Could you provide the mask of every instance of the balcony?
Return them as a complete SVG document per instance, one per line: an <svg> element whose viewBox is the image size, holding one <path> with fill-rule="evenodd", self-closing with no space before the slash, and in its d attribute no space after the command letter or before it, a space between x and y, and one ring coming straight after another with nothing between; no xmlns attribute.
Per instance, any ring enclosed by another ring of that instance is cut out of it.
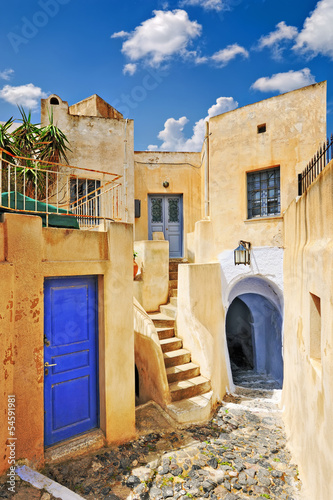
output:
<svg viewBox="0 0 333 500"><path fill-rule="evenodd" d="M103 221L122 221L124 212L121 176L117 174L88 169L16 156L11 155L0 148L0 211L42 216L44 227L69 227L87 230L96 230Z"/></svg>

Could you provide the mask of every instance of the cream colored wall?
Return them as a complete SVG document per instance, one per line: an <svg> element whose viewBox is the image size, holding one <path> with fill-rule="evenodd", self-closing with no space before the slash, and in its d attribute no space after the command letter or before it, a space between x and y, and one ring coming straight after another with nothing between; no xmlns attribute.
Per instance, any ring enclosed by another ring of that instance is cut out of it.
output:
<svg viewBox="0 0 333 500"><path fill-rule="evenodd" d="M284 269L285 296L284 339L284 369L283 404L285 408L284 415L290 445L300 469L302 479L309 494L308 499L325 500L332 497L333 487L332 465L333 461L333 433L332 426L333 404L333 207L332 203L333 185L333 162L331 162L304 195L290 205L285 214L285 244ZM315 333L316 329L311 322L311 293L319 297L321 302L321 339L320 344L321 360L310 357L310 339Z"/></svg>
<svg viewBox="0 0 333 500"><path fill-rule="evenodd" d="M135 362L139 376L139 390L138 403L142 404L152 400L158 403L161 407L165 408L169 404L171 400L169 387L167 379L163 355L158 335L152 321L140 304L134 299L134 321L135 343Z"/></svg>
<svg viewBox="0 0 333 500"><path fill-rule="evenodd" d="M89 97L69 107L69 112L73 115L96 116L107 118L111 118L122 119L123 115L116 110L97 95L96 94Z"/></svg>
<svg viewBox="0 0 333 500"><path fill-rule="evenodd" d="M134 193L135 199L141 200L141 217L135 219L135 240L148 240L148 194L183 194L184 234L184 247L186 257L186 234L194 231L195 222L201 218L201 164L200 153L158 152L135 152L135 188ZM162 185L164 181L169 181L169 187L165 189Z"/></svg>
<svg viewBox="0 0 333 500"><path fill-rule="evenodd" d="M221 269L219 263L209 264L186 264L178 266L178 298L177 302L178 310L176 321L177 336L183 339L184 348L190 349L192 361L200 366L201 374L211 380L213 392L213 403L222 399L226 392L231 389L229 358L227 351L225 332L225 311L222 303L221 280Z"/></svg>
<svg viewBox="0 0 333 500"><path fill-rule="evenodd" d="M65 134L69 141L69 146L71 150L67 155L69 164L77 167L122 175L120 180L125 190L125 180L127 185L127 203L128 211L126 216L123 204L121 209L122 221L129 222L134 222L134 120L128 120L127 124L125 119L116 119L93 116L76 115L70 114L68 104L57 96L61 104L52 106L54 114L54 122ZM41 100L41 125L48 124L48 109L50 109L50 98ZM82 171L82 177L100 178L100 174ZM125 150L125 137L127 150L127 169L124 173Z"/></svg>
<svg viewBox="0 0 333 500"><path fill-rule="evenodd" d="M145 311L150 312L157 311L160 305L167 303L168 299L169 283L169 241L147 240L134 242L134 249L137 253L136 261L139 268L137 278L134 282L134 296L144 309Z"/></svg>
<svg viewBox="0 0 333 500"><path fill-rule="evenodd" d="M216 257L223 250L235 248L240 239L250 241L253 246L283 246L283 224L282 213L297 195L297 175L305 166L326 138L326 82L322 82L228 112L210 119L209 124L209 180L211 229L205 228L206 238L197 238L197 245L204 247L198 251L202 262ZM246 173L260 169L264 169L280 165L281 185L281 217L247 220L247 182ZM257 126L266 122L267 131L261 134L257 134Z"/></svg>
<svg viewBox="0 0 333 500"><path fill-rule="evenodd" d="M25 459L36 467L42 466L44 459L44 327L43 289L44 277L94 275L99 276L99 341L100 423L107 444L122 442L135 436L134 354L133 311L132 299L133 293L133 276L132 253L133 249L132 224L110 223L107 233L64 229L42 228L42 218L15 214L5 214L0 225L0 240L3 244L0 251L0 274L2 294L0 304L0 349L3 354L2 373L0 377L1 402L0 410L5 419L7 415L7 394L15 394L17 403L16 416L16 459ZM0 456L0 475L8 468L8 447ZM6 425L0 427L0 440L4 444L8 438Z"/></svg>

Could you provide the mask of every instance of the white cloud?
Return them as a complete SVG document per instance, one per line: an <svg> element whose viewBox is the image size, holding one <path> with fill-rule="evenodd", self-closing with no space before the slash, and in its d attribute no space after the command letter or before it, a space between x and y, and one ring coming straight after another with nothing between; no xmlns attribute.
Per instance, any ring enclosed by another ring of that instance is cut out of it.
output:
<svg viewBox="0 0 333 500"><path fill-rule="evenodd" d="M181 3L182 6L188 5L191 6L200 6L208 10L213 10L220 11L226 8L225 2L222 0L183 0Z"/></svg>
<svg viewBox="0 0 333 500"><path fill-rule="evenodd" d="M297 38L294 50L313 56L320 54L326 55L333 59L333 31L332 27L333 23L333 0L320 0L317 4L315 9L305 21L302 29Z"/></svg>
<svg viewBox="0 0 333 500"><path fill-rule="evenodd" d="M11 76L14 74L14 70L12 69L5 69L4 71L0 71L0 79L6 80L10 80Z"/></svg>
<svg viewBox="0 0 333 500"><path fill-rule="evenodd" d="M283 21L276 25L276 29L267 35L263 36L259 39L258 46L259 49L270 48L273 50L273 54L276 59L282 58L280 57L285 47L285 43L284 42L293 40L297 37L298 33L297 28L293 26L289 26Z"/></svg>
<svg viewBox="0 0 333 500"><path fill-rule="evenodd" d="M201 25L194 21L191 22L186 11L177 9L179 10L165 11L156 10L153 17L145 21L132 32L129 35L129 39L123 42L122 51L133 63L142 60L153 66L158 66L173 56L186 54L186 50L192 40L201 35Z"/></svg>
<svg viewBox="0 0 333 500"><path fill-rule="evenodd" d="M129 74L131 76L135 73L137 69L137 65L133 63L129 63L125 65L123 69L123 73L124 75Z"/></svg>
<svg viewBox="0 0 333 500"><path fill-rule="evenodd" d="M189 120L184 116L177 120L173 118L167 119L164 125L164 129L158 133L158 138L163 142L161 146L152 145L148 146L148 150L152 151L156 151L157 149L167 151L201 151L204 139L205 131L205 121L212 117L234 109L238 107L238 102L231 97L219 97L214 105L209 108L206 118L203 118L196 122L193 128L193 132L192 137L186 138L183 131L185 126Z"/></svg>
<svg viewBox="0 0 333 500"><path fill-rule="evenodd" d="M244 57L244 58L248 58L249 54L247 50L243 47L235 43L236 44L229 45L225 48L212 55L211 59L217 63L218 63L223 66L227 64L238 55L240 55Z"/></svg>
<svg viewBox="0 0 333 500"><path fill-rule="evenodd" d="M129 33L123 30L122 31L116 32L111 35L112 40L114 38L125 38L129 37Z"/></svg>
<svg viewBox="0 0 333 500"><path fill-rule="evenodd" d="M20 105L28 108L33 110L37 108L39 104L39 100L42 98L46 98L47 94L42 91L40 87L37 87L30 83L25 85L18 86L14 86L6 85L0 90L0 98L13 105Z"/></svg>
<svg viewBox="0 0 333 500"><path fill-rule="evenodd" d="M281 93L287 92L293 90L315 83L315 77L311 73L310 68L304 68L304 69L297 71L290 70L289 72L275 74L270 77L263 77L258 79L251 87L256 90L263 92L271 92L278 91Z"/></svg>

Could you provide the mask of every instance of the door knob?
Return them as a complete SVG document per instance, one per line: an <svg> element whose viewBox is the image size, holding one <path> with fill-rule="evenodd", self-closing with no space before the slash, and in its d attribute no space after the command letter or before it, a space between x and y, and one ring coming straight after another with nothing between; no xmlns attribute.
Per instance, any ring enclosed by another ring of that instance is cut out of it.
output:
<svg viewBox="0 0 333 500"><path fill-rule="evenodd" d="M47 367L57 366L57 364L49 364L47 361L44 365L44 367L49 368Z"/></svg>

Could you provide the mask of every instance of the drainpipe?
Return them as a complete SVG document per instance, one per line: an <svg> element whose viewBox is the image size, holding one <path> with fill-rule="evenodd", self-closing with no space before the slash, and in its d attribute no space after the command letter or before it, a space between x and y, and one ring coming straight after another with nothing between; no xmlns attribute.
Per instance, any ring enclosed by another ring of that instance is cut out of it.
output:
<svg viewBox="0 0 333 500"><path fill-rule="evenodd" d="M206 121L205 124L205 218L209 218L210 213L209 198L209 121Z"/></svg>
<svg viewBox="0 0 333 500"><path fill-rule="evenodd" d="M128 217L127 196L127 172L128 168L127 159L127 126L128 120L127 117L125 121L124 138L124 161L123 170L124 176L123 174L124 188L124 200L125 218L125 222L128 222Z"/></svg>

